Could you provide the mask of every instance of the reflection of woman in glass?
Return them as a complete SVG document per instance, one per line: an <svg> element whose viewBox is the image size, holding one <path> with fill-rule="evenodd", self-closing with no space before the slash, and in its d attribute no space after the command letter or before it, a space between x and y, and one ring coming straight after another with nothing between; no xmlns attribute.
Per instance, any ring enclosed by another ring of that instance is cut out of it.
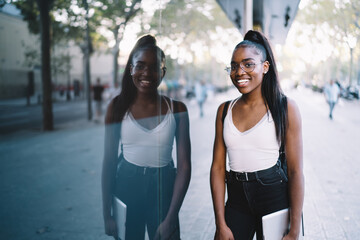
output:
<svg viewBox="0 0 360 240"><path fill-rule="evenodd" d="M108 107L106 118L105 149L102 175L103 211L106 235L117 236L116 225L112 213L112 197L115 195L127 205L126 234L126 239L145 239L145 225L150 239L180 239L178 213L189 184L191 171L190 154L189 121L186 106L181 102L175 101L159 94L157 89L166 72L165 63L165 56L163 52L157 45L154 37L147 35L139 39L129 56L122 81L122 89L120 94L112 100ZM172 153L174 139L176 139L177 168L174 168ZM119 146L121 150L120 159L118 155Z"/></svg>
<svg viewBox="0 0 360 240"><path fill-rule="evenodd" d="M263 239L261 218L265 215L290 207L290 231L283 239L297 239L300 231L300 224L304 193L304 182L302 166L302 144L301 119L299 111L294 101L285 97L280 88L278 80L276 65L269 42L260 32L250 31L245 35L245 40L239 43L234 49L231 61L231 66L227 69L234 85L242 95L231 101L227 108L224 103L219 106L216 122L216 133L211 171L211 186L216 222L216 231L215 240L226 239L252 239L255 232L258 240ZM284 143L287 162L287 175L280 165L279 148ZM226 175L226 152L229 158L230 173ZM224 202L225 192L225 178L227 182L228 199L225 206ZM226 112L226 118L222 117Z"/></svg>

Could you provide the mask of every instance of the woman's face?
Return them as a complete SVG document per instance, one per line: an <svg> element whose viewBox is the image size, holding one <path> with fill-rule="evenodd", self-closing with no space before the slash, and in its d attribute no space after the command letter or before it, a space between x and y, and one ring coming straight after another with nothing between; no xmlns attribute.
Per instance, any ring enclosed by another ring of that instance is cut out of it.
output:
<svg viewBox="0 0 360 240"><path fill-rule="evenodd" d="M267 61L263 62L262 56L253 48L244 46L234 50L231 61L231 69L230 76L232 81L234 85L242 94L246 94L251 92L255 90L261 91L261 86L264 74L268 71L269 67L269 63Z"/></svg>
<svg viewBox="0 0 360 240"><path fill-rule="evenodd" d="M147 93L152 92L156 92L159 85L165 73L164 70L164 61L161 60L155 50L151 49L145 49L135 53L133 59L131 67L130 65L130 70L134 84L139 92Z"/></svg>

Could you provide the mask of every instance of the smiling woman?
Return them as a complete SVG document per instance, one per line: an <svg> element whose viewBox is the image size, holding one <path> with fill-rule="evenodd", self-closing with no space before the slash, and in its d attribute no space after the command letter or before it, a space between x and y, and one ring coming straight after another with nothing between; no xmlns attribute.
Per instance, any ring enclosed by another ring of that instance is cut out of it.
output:
<svg viewBox="0 0 360 240"><path fill-rule="evenodd" d="M166 72L165 61L165 56L161 49L157 48L150 48L146 47L148 48L143 48L136 52L133 57L132 64L130 64L130 70L134 85L135 85L140 92L145 91L156 92L159 85Z"/></svg>
<svg viewBox="0 0 360 240"><path fill-rule="evenodd" d="M263 239L262 224L261 220L263 216L290 207L290 230L283 240L298 239L304 192L304 183L302 167L302 147L301 118L295 102L289 99L283 94L279 84L275 60L268 41L260 32L250 31L245 35L245 40L239 43L234 49L231 60L231 67L226 68L234 85L241 94L240 97L220 105L216 119L216 130L210 179L216 224L215 240L252 239L256 231L257 240ZM281 167L280 152L283 148L284 145L287 162L287 172ZM226 172L226 153L229 157L230 172ZM226 204L224 204L225 192L225 181L227 185L228 197Z"/></svg>
<svg viewBox="0 0 360 240"><path fill-rule="evenodd" d="M178 214L189 184L191 171L190 156L189 117L186 107L183 103L159 94L158 88L166 72L164 52L157 46L155 38L150 35L145 35L138 40L129 56L123 76L121 93L110 102L106 115L105 144L102 177L103 205L103 214L106 234L117 237L118 231L113 214L113 196L119 199L127 206L125 239L145 239L145 226L150 239L180 239L179 221ZM177 160L176 169L172 156L174 139L176 139Z"/></svg>

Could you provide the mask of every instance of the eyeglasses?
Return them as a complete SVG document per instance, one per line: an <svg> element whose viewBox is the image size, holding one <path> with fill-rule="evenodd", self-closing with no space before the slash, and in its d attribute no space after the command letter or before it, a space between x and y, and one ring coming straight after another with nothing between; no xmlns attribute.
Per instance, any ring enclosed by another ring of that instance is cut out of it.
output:
<svg viewBox="0 0 360 240"><path fill-rule="evenodd" d="M254 71L255 67L257 64L261 64L265 62L266 61L262 61L258 63L256 63L247 61L245 62L240 62L240 64L231 64L231 66L224 69L230 75L235 73L236 71L237 73L240 67L244 72L248 73L252 73L250 72Z"/></svg>
<svg viewBox="0 0 360 240"><path fill-rule="evenodd" d="M138 72L143 72L147 70L148 71L154 73L159 73L160 71L161 70L165 72L166 72L166 67L162 67L161 69L158 65L153 65L149 66L145 64L139 63L138 63L134 65L130 65L133 67L133 71Z"/></svg>

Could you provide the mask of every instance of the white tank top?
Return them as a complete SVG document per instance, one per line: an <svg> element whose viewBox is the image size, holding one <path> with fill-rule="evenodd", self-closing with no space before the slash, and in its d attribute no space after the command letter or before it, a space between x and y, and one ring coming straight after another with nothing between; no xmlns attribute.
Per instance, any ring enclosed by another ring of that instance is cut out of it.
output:
<svg viewBox="0 0 360 240"><path fill-rule="evenodd" d="M233 123L232 114L232 108L239 98L231 102L226 116L224 120L223 135L229 158L229 166L231 170L238 172L253 172L269 168L276 164L279 154L279 144L276 137L275 125L269 110L264 116L254 127L244 132L240 132Z"/></svg>
<svg viewBox="0 0 360 240"><path fill-rule="evenodd" d="M159 125L152 129L148 129L139 124L134 118L130 112L126 113L121 125L121 139L123 155L127 161L138 166L145 167L162 167L168 165L172 160L172 152L176 126L176 120L168 103L167 102L169 110ZM149 122L150 121L159 116L148 118ZM142 121L146 121L146 119L142 119Z"/></svg>

